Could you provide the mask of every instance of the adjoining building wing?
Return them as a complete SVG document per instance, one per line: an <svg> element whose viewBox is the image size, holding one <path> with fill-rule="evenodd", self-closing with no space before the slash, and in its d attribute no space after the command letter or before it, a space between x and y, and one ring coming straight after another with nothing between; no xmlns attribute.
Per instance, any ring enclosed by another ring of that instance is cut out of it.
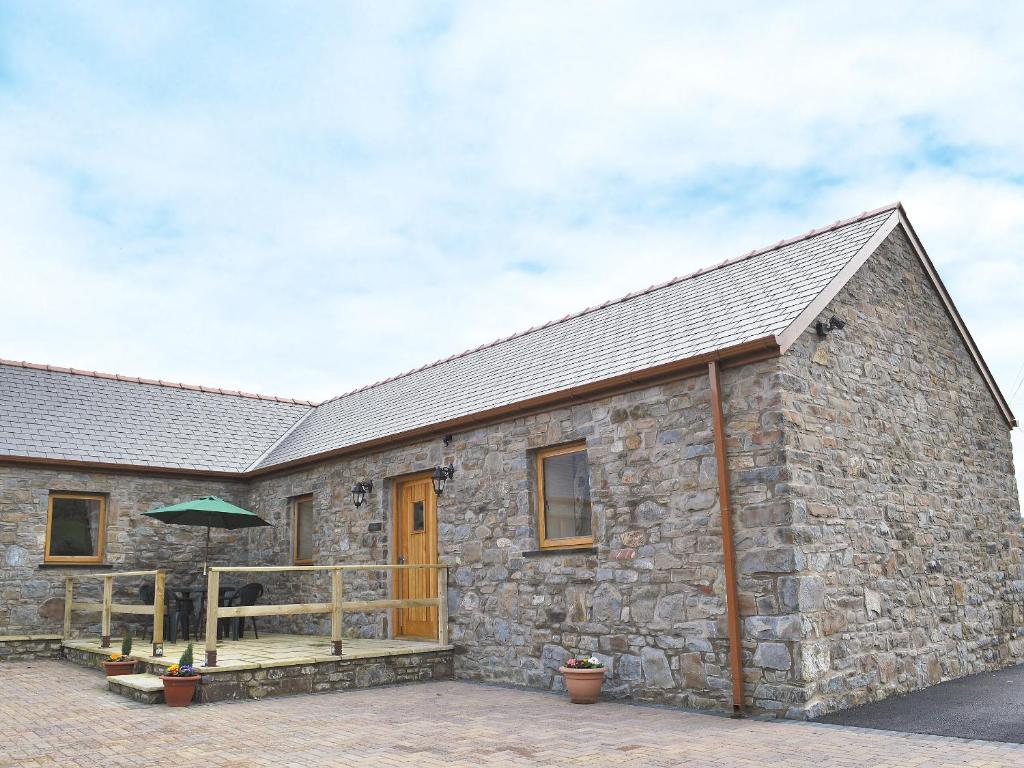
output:
<svg viewBox="0 0 1024 768"><path fill-rule="evenodd" d="M90 463L229 473L241 473L312 407L312 403L276 398L264 398L189 387L0 360L0 458L15 457L45 461Z"/></svg>

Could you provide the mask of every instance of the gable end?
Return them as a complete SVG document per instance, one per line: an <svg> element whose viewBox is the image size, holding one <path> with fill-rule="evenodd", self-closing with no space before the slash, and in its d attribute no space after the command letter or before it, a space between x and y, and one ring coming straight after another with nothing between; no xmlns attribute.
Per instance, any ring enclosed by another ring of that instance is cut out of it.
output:
<svg viewBox="0 0 1024 768"><path fill-rule="evenodd" d="M1017 427L1017 421L971 335L908 218L901 203L884 223L847 264L785 330L777 336L781 354L785 354L885 240L897 226L901 227L931 284L990 392L1008 427Z"/></svg>

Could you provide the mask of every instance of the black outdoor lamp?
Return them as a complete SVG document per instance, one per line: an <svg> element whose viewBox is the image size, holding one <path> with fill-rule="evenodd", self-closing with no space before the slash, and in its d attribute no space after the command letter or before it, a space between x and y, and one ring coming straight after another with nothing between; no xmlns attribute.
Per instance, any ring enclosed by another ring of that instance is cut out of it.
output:
<svg viewBox="0 0 1024 768"><path fill-rule="evenodd" d="M817 335L823 338L830 332L833 330L841 330L845 328L846 323L836 316L832 316L830 320L826 323L821 321L817 322L815 326Z"/></svg>
<svg viewBox="0 0 1024 768"><path fill-rule="evenodd" d="M363 482L357 482L352 488L352 497L355 507L360 507L365 501L366 494L372 492L373 486L372 481L365 481Z"/></svg>
<svg viewBox="0 0 1024 768"><path fill-rule="evenodd" d="M447 480L453 477L455 469L451 462L447 467L443 466L439 466L435 468L432 474L432 482L435 493L438 497L443 494Z"/></svg>

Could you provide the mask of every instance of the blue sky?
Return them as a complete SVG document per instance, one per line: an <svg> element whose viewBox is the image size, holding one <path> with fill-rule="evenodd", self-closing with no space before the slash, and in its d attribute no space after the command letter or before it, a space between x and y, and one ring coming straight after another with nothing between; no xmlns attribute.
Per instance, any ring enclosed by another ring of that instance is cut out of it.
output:
<svg viewBox="0 0 1024 768"><path fill-rule="evenodd" d="M0 356L319 399L900 198L1008 397L1014 393L1024 362L1024 73L1024 6L956 4L867 3L822 9L806 4L731 3L720 9L677 3L89 3L6 2L0 5L0 328ZM1024 388L1012 404L1024 414Z"/></svg>

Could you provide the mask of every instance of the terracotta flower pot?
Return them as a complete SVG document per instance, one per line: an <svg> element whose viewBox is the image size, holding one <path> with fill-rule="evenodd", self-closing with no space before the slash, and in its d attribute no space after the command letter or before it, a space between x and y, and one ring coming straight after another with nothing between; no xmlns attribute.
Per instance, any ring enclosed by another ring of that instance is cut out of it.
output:
<svg viewBox="0 0 1024 768"><path fill-rule="evenodd" d="M196 685L200 679L200 675L188 676L171 676L161 675L164 686L165 701L168 706L175 707L187 707L194 697Z"/></svg>
<svg viewBox="0 0 1024 768"><path fill-rule="evenodd" d="M605 673L607 668L587 669L577 669L562 667L558 670L563 674L571 702L578 704L592 704L597 702Z"/></svg>
<svg viewBox="0 0 1024 768"><path fill-rule="evenodd" d="M132 674L135 672L136 660L128 660L126 661L103 661L102 663L107 676L115 676Z"/></svg>

